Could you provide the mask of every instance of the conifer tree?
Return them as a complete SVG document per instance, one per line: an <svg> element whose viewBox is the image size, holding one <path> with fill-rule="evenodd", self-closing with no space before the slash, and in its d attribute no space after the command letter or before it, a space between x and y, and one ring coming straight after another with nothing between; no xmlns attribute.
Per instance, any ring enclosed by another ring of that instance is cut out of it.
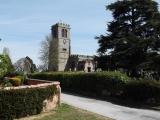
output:
<svg viewBox="0 0 160 120"><path fill-rule="evenodd" d="M158 10L158 3L152 0L122 0L111 4L106 7L106 8L112 12L113 17L113 21L109 22L107 32L108 30L107 35L102 35L99 37L97 37L99 45L98 53L103 56L109 56L114 62L112 66L114 66L117 68L122 68L126 69L130 74L131 72L131 76L136 76L139 69L145 69L146 66L150 66L148 68L155 70L153 66L154 62L158 55L160 51L160 14ZM154 58L154 60L151 59Z"/></svg>

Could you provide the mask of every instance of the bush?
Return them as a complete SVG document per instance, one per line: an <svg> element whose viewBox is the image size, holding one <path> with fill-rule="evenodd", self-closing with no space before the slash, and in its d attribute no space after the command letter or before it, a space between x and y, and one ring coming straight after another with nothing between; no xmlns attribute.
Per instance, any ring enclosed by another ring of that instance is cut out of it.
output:
<svg viewBox="0 0 160 120"><path fill-rule="evenodd" d="M131 99L139 102L146 102L150 103L151 102L156 103L160 103L160 83L156 81L142 80L133 80L135 81L131 81L126 84L124 90L124 94L125 98Z"/></svg>
<svg viewBox="0 0 160 120"><path fill-rule="evenodd" d="M49 86L45 88L34 88L26 89L8 90L0 90L0 120L11 120L15 118L18 118L26 116L33 115L41 113L41 112L43 108L43 101L46 99L48 99L55 94L56 90L54 86Z"/></svg>
<svg viewBox="0 0 160 120"><path fill-rule="evenodd" d="M68 91L81 93L89 95L99 96L118 95L121 91L122 90L124 85L130 78L126 76L126 75L119 72L108 72L90 73L84 73L80 72L76 73L70 72L62 72L64 73L58 72L54 72L56 73L40 73L30 74L29 77L37 79L41 79L53 81L59 81L63 90Z"/></svg>
<svg viewBox="0 0 160 120"><path fill-rule="evenodd" d="M22 78L19 76L10 78L9 79L13 86L20 86L22 82Z"/></svg>
<svg viewBox="0 0 160 120"><path fill-rule="evenodd" d="M3 87L9 87L13 86L10 80L8 79L4 79L0 81L0 86Z"/></svg>
<svg viewBox="0 0 160 120"><path fill-rule="evenodd" d="M60 81L61 85L63 91L72 92L80 94L92 96L101 97L105 98L109 96L113 96L118 98L130 100L139 102L144 103L160 103L160 83L155 81L139 80L132 79L126 76L126 75L119 72L109 72L89 73L83 73L77 72L79 73L67 72L56 72L54 73L40 73L30 74L29 77L37 79L40 79L54 81Z"/></svg>
<svg viewBox="0 0 160 120"><path fill-rule="evenodd" d="M11 72L7 74L6 73L5 77L12 77L19 76L23 76L23 73L17 72Z"/></svg>
<svg viewBox="0 0 160 120"><path fill-rule="evenodd" d="M3 79L1 80L0 81L0 86L5 87L15 86L19 86L22 85L27 84L27 80L25 75L22 76L17 74L17 75L19 76L15 76L16 74L12 74L10 75L9 75Z"/></svg>
<svg viewBox="0 0 160 120"><path fill-rule="evenodd" d="M23 83L24 79L22 76L15 76L13 77L6 77L2 80L0 81L0 85L3 87L18 86L19 86Z"/></svg>

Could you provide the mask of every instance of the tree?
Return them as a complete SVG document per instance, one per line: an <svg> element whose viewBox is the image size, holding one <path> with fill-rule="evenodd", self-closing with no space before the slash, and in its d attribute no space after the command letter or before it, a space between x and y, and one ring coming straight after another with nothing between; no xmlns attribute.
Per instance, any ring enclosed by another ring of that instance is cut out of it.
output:
<svg viewBox="0 0 160 120"><path fill-rule="evenodd" d="M14 69L10 58L9 55L4 54L0 54L0 78L1 78L10 73L14 71Z"/></svg>
<svg viewBox="0 0 160 120"><path fill-rule="evenodd" d="M10 52L9 48L5 47L3 49L3 55L7 57L6 58L8 62L7 65L8 63L8 68L7 68L9 73L8 74L14 71L14 67L12 63L11 57L10 56Z"/></svg>
<svg viewBox="0 0 160 120"><path fill-rule="evenodd" d="M102 35L99 37L97 37L99 45L98 53L102 56L109 56L111 60L113 60L114 61L112 66L115 66L118 70L118 68L122 68L127 70L128 74L130 73L131 76L137 76L137 72L139 69L143 69L142 64L147 63L151 60L151 56L155 58L159 55L160 47L160 14L158 10L158 3L152 0L121 0L123 1L118 1L107 6L106 9L111 11L113 16L113 21L109 22L107 35ZM148 64L149 66L152 64ZM154 66L153 64L152 67Z"/></svg>
<svg viewBox="0 0 160 120"><path fill-rule="evenodd" d="M51 36L46 36L46 39L41 42L40 56L39 59L40 59L42 63L43 64L39 66L43 66L43 70L48 70L49 58L49 51L52 38Z"/></svg>
<svg viewBox="0 0 160 120"><path fill-rule="evenodd" d="M10 56L9 48L5 47L3 49L3 54Z"/></svg>
<svg viewBox="0 0 160 120"><path fill-rule="evenodd" d="M17 72L24 73L24 74L31 73L32 73L36 71L36 65L34 64L32 59L27 56L24 58L22 58L17 61L14 65L16 73Z"/></svg>

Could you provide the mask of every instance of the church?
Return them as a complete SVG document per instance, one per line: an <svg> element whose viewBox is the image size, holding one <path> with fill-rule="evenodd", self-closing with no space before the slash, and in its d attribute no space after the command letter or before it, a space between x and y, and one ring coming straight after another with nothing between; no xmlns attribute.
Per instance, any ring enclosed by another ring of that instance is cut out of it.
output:
<svg viewBox="0 0 160 120"><path fill-rule="evenodd" d="M81 55L77 55L71 54L71 46L70 29L70 25L62 23L56 23L55 25L51 26L51 34L52 38L49 50L49 71L79 71L90 72L94 72L96 67L96 63L94 60L94 56Z"/></svg>

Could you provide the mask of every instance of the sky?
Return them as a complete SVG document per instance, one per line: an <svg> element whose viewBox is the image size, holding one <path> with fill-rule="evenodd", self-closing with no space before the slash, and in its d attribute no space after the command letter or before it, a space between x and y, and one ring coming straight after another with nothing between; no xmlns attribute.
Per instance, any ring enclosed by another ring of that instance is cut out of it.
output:
<svg viewBox="0 0 160 120"><path fill-rule="evenodd" d="M71 53L74 54L95 55L98 48L98 43L95 37L106 33L106 24L112 20L111 11L106 11L105 6L115 1L116 0L0 0L0 37L2 40L0 43L0 52L2 52L3 47L7 47L10 51L10 55L13 63L19 59L23 57L28 56L37 64L41 64L38 57L40 56L39 52L42 40L45 40L45 37L50 34L50 30L52 25L58 22L63 21L63 22L71 25ZM156 1L160 2L160 0Z"/></svg>

